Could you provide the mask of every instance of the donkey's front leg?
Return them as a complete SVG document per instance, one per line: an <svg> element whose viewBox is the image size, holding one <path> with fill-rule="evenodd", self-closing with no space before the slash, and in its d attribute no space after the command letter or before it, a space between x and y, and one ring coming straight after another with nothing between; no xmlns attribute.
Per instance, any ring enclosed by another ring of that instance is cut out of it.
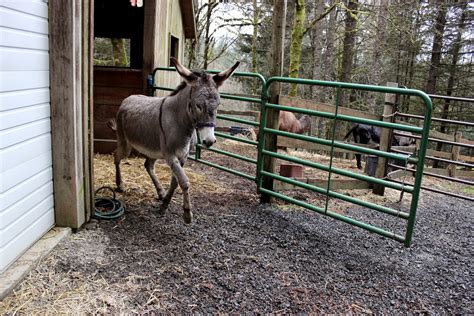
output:
<svg viewBox="0 0 474 316"><path fill-rule="evenodd" d="M189 193L189 180L183 169L184 161L179 161L177 157L170 157L167 161L182 191L183 195L183 212L184 210L183 217L185 223L191 223L193 215L192 215L190 198ZM166 201L166 198L170 192L169 190L165 199ZM172 189L172 186L169 188ZM173 179L172 182L173 185Z"/></svg>
<svg viewBox="0 0 474 316"><path fill-rule="evenodd" d="M144 165L147 172L152 180L158 195L158 200L162 200L164 196L164 190L159 182L155 172L155 167L156 159L147 158Z"/></svg>

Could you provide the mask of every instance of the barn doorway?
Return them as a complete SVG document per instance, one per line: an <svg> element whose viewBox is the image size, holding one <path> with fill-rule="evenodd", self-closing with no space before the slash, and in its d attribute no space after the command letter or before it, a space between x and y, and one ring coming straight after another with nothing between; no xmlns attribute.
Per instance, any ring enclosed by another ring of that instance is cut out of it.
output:
<svg viewBox="0 0 474 316"><path fill-rule="evenodd" d="M143 44L153 39L151 33L144 30L153 26L154 20L145 18L145 10L153 10L154 1L146 1L145 5L140 7L131 5L130 1L126 0L117 1L101 0L96 0L94 4L94 45L93 68L94 75L93 94L94 145L93 147L94 153L111 153L115 148L115 133L106 126L106 122L114 117L122 100L131 94L148 94L145 77L152 71L147 65L151 64L144 52L150 48ZM154 17L150 13L147 17Z"/></svg>

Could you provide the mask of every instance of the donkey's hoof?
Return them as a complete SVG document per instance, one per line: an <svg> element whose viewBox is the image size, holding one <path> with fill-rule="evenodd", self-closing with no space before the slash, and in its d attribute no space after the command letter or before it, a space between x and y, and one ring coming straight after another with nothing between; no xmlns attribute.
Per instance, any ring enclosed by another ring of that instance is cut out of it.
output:
<svg viewBox="0 0 474 316"><path fill-rule="evenodd" d="M168 203L162 203L158 210L158 214L160 215L164 215L165 214L168 207Z"/></svg>
<svg viewBox="0 0 474 316"><path fill-rule="evenodd" d="M123 193L125 191L123 186L120 186L116 188L115 191L119 193Z"/></svg>
<svg viewBox="0 0 474 316"><path fill-rule="evenodd" d="M183 217L184 221L186 224L190 224L192 221L193 215L191 211L189 210L184 210Z"/></svg>

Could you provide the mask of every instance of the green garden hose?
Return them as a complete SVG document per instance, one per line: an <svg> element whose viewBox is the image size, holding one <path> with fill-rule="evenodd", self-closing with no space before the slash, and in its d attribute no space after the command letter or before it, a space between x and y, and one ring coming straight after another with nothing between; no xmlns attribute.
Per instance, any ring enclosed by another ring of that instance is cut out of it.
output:
<svg viewBox="0 0 474 316"><path fill-rule="evenodd" d="M94 213L92 217L95 219L107 220L112 219L116 219L120 217L124 214L125 208L123 203L116 199L116 195L114 190L110 187L104 185L95 191L95 202ZM97 193L105 189L110 190L113 194L113 198L101 197Z"/></svg>

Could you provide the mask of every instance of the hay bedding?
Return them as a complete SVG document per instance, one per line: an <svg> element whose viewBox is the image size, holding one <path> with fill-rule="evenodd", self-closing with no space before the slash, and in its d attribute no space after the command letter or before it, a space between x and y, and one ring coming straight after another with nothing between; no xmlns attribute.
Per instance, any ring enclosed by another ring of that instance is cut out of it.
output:
<svg viewBox="0 0 474 316"><path fill-rule="evenodd" d="M463 313L470 311L472 300L471 258L468 245L472 243L472 203L430 194L423 194L414 247L407 250L397 243L295 207L271 207L259 205L253 183L201 165L190 163L187 172L191 180L195 219L192 225L184 225L181 218L181 196L178 191L167 215L156 217L155 191L143 166L143 159L129 158L122 169L127 192L118 196L127 203L127 214L119 220L94 222L62 244L33 271L15 293L0 303L0 313L42 314L47 313L100 313L193 312L206 313L229 312L345 312L367 313L394 311ZM112 156L97 156L95 160L96 186L113 185L114 174ZM164 165L157 165L157 174L167 188L170 173ZM365 218L382 225L386 219L376 215ZM360 207L345 210L351 216L360 213ZM229 163L230 159L221 159L220 163Z"/></svg>

